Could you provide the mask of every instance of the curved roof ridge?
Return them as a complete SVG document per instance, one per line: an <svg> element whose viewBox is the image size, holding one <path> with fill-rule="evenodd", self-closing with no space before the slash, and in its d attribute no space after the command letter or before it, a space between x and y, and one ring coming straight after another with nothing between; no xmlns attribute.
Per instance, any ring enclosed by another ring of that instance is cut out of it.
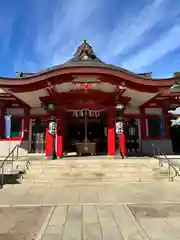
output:
<svg viewBox="0 0 180 240"><path fill-rule="evenodd" d="M149 79L146 77L130 71L124 68L119 67L114 65L109 64L101 65L88 65L90 64L85 65L81 65L77 64L80 62L76 62L76 64L72 65L67 65L61 64L63 65L57 65L57 67L56 67L36 73L27 76L27 75L23 77L0 77L0 80L20 80L27 79L27 80L32 78L36 78L39 76L41 76L51 72L55 72L56 70L63 69L61 70L68 68L66 69L73 68L80 68L78 67L87 68L87 67L94 68L102 68L112 70L116 70L120 72L125 73L125 74L133 76L138 79L153 81L157 81L161 82L162 81L177 80L177 77L175 76L171 76L173 77L159 79L157 78L153 78Z"/></svg>
<svg viewBox="0 0 180 240"><path fill-rule="evenodd" d="M28 81L23 84L28 84L31 80L32 79L36 81L42 81L44 76L45 80L49 75L49 77L58 75L58 74L61 75L61 69L63 74L70 72L69 69L72 69L72 72L75 72L77 68L83 69L86 68L90 69L94 68L96 73L98 68L99 69L101 73L103 68L107 74L108 70L110 75L111 71L112 71L112 74L117 75L121 73L128 75L123 77L126 79L130 78L129 79L135 78L132 81L136 82L141 81L141 84L149 85L152 83L153 85L155 81L159 81L159 85L163 85L163 81L166 86L167 84L171 82L176 81L178 77L177 76L173 76L168 78L154 78L145 73L135 73L125 68L111 64L107 64L97 57L92 47L88 44L86 40L84 40L84 41L77 49L75 53L71 59L62 64L52 66L36 73L31 73L17 72L16 74L16 78L14 78L0 77L0 80L5 82L6 80L5 86L6 84L8 85L7 81L15 80L18 81L26 80ZM58 71L57 75L55 72ZM116 72L113 73L113 71L118 71ZM20 84L22 83L18 83L16 84ZM91 69L90 72L92 72Z"/></svg>

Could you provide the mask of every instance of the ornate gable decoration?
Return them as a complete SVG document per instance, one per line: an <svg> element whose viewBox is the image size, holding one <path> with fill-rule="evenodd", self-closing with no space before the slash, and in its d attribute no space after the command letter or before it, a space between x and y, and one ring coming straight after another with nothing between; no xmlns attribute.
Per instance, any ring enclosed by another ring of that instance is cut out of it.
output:
<svg viewBox="0 0 180 240"><path fill-rule="evenodd" d="M78 48L76 52L73 57L74 60L93 60L97 59L97 58L92 48L86 41L85 39L84 41Z"/></svg>

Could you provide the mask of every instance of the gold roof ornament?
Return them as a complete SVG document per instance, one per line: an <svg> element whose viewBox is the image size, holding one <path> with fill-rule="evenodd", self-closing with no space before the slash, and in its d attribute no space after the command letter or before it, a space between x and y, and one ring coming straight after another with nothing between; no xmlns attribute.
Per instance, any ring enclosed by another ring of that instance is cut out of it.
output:
<svg viewBox="0 0 180 240"><path fill-rule="evenodd" d="M96 59L96 56L92 48L87 42L86 38L84 36L84 40L83 42L77 49L76 53L74 55L74 59L81 60L92 60Z"/></svg>

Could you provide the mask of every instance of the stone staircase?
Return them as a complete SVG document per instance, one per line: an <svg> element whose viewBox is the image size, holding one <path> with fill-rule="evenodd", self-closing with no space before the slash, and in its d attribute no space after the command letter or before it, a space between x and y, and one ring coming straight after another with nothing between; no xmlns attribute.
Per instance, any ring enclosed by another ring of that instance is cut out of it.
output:
<svg viewBox="0 0 180 240"><path fill-rule="evenodd" d="M38 159L39 160L32 159L30 168L24 176L22 183L26 184L35 185L45 185L68 184L75 185L92 184L96 184L120 182L144 182L163 181L168 179L167 168L159 168L159 164L157 160L150 158L130 158L122 160L113 158L103 157L97 158L85 157L83 158L69 158L56 160Z"/></svg>
<svg viewBox="0 0 180 240"><path fill-rule="evenodd" d="M20 159L19 157L19 160L15 160L13 163L13 164L12 166L12 162L11 160L7 160L4 164L4 174L8 174L21 171L27 170L29 168L30 162L28 159L24 158ZM3 161L4 160L0 160L0 165L1 167L1 165ZM0 172L1 172L1 168L0 167Z"/></svg>
<svg viewBox="0 0 180 240"><path fill-rule="evenodd" d="M13 184L18 183L18 179L22 177L26 172L30 165L30 161L28 160L21 160L15 161L14 160L13 165L11 160L8 160L4 163L3 170L1 166L0 171L0 188L4 187L3 186L4 185L9 184ZM0 167L3 162L3 160L0 160ZM2 184L2 176L3 178L3 185ZM3 171L3 176L2 174Z"/></svg>

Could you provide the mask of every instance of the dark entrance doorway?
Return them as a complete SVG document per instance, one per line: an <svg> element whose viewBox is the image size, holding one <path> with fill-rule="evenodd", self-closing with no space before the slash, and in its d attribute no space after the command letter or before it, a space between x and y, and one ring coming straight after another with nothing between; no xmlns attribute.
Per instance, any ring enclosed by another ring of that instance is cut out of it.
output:
<svg viewBox="0 0 180 240"><path fill-rule="evenodd" d="M77 144L86 142L92 144L90 143L95 143L95 154L98 155L103 155L107 154L107 143L106 122L104 117L100 116L97 118L90 117L87 121L87 126L85 129L85 124L84 117L76 117L72 116L67 119L67 124L65 138L65 146L64 144L65 151L67 155L72 154L70 153L78 154L77 149ZM87 155L92 155L88 151ZM84 155L85 153L81 154Z"/></svg>
<svg viewBox="0 0 180 240"><path fill-rule="evenodd" d="M107 154L107 139L106 126L105 122L103 118L97 120L95 118L94 122L93 120L88 123L88 140L91 142L95 142L96 144L96 154L101 155Z"/></svg>
<svg viewBox="0 0 180 240"><path fill-rule="evenodd" d="M139 134L139 124L138 119L129 119L123 118L125 119L121 120L123 122L124 126L125 141L126 153L127 156L137 156L141 155L140 137ZM119 150L119 139L117 135L116 136L116 149ZM118 150L117 152L119 152Z"/></svg>
<svg viewBox="0 0 180 240"><path fill-rule="evenodd" d="M45 141L46 129L46 125L44 120L37 119L33 119L32 122L32 132L31 149L31 153L44 153L45 151Z"/></svg>

